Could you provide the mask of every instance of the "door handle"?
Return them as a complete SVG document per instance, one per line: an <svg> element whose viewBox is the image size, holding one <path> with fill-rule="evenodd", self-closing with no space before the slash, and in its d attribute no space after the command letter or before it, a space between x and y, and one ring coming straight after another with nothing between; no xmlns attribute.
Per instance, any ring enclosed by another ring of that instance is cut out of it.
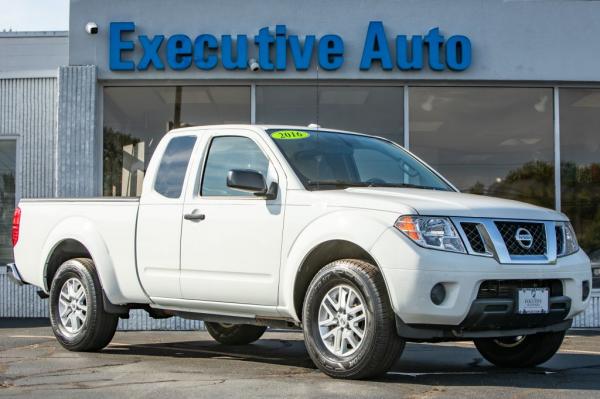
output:
<svg viewBox="0 0 600 399"><path fill-rule="evenodd" d="M205 215L200 213L197 213L197 210L192 211L194 212L188 214L184 214L184 219L186 220L197 221L201 221L205 219Z"/></svg>

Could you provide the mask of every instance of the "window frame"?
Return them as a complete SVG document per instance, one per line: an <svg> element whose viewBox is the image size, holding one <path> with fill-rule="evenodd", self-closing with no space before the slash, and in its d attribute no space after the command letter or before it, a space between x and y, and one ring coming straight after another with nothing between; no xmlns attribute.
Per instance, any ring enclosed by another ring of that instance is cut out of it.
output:
<svg viewBox="0 0 600 399"><path fill-rule="evenodd" d="M244 200L242 201L252 200L267 201L267 198L251 195L246 195L234 196L226 195L210 196L202 195L202 185L204 181L206 167L213 142L216 138L231 137L239 137L251 140L261 152L268 162L269 168L273 168L276 178L273 180L279 182L279 174L276 167L274 165L273 159L268 155L263 146L256 140L245 132L240 130L235 133L231 132L223 133L224 134L216 133L212 134L208 137L204 146L204 152L196 172L195 183L192 196L193 199L210 200ZM268 185L267 176L263 176Z"/></svg>

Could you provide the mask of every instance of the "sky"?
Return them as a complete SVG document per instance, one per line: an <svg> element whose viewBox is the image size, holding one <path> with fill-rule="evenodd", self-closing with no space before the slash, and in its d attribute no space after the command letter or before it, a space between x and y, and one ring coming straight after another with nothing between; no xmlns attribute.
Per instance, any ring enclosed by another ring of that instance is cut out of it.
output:
<svg viewBox="0 0 600 399"><path fill-rule="evenodd" d="M69 0L0 0L0 31L12 29L14 31L66 30L68 29Z"/></svg>

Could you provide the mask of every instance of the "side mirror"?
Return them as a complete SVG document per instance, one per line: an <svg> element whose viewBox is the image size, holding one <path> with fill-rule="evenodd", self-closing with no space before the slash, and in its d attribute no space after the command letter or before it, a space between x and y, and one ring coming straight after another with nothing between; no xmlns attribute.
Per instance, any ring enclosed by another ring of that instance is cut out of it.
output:
<svg viewBox="0 0 600 399"><path fill-rule="evenodd" d="M257 196L263 196L269 199L274 199L277 195L277 183L273 182L268 189L265 180L262 174L254 170L249 170L235 169L229 171L227 175L227 186L231 188L252 193Z"/></svg>

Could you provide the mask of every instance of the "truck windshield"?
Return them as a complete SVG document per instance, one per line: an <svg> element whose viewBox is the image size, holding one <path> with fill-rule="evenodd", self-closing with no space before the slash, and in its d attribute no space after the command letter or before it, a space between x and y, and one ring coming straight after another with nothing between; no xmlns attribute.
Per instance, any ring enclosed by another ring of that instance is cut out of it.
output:
<svg viewBox="0 0 600 399"><path fill-rule="evenodd" d="M270 129L266 131L284 155L304 185L307 190L322 190L341 189L349 187L403 187L450 191L454 191L444 180L398 145L384 139L356 134L326 131Z"/></svg>

